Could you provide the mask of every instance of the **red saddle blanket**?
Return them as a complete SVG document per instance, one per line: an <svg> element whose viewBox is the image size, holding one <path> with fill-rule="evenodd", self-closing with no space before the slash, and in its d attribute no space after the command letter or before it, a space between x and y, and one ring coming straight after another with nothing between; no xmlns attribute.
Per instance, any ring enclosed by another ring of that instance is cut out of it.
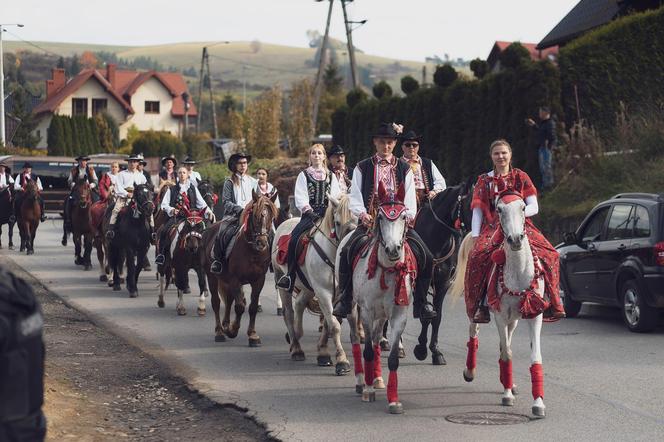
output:
<svg viewBox="0 0 664 442"><path fill-rule="evenodd" d="M288 245L291 238L291 234L287 234L280 237L278 241L277 248L277 263L281 265L287 265L287 257ZM297 264L301 266L304 264L304 260L309 244L310 239L308 235L304 234L300 238L300 242L297 249L299 253L298 252L298 257Z"/></svg>
<svg viewBox="0 0 664 442"><path fill-rule="evenodd" d="M108 205L106 201L98 201L91 205L90 214L91 224L98 230L100 229L103 221L104 214Z"/></svg>

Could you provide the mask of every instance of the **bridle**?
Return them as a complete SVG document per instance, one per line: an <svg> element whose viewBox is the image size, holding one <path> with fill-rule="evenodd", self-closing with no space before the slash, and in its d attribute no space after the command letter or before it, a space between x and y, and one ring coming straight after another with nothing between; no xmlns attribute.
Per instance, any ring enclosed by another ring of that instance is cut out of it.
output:
<svg viewBox="0 0 664 442"><path fill-rule="evenodd" d="M463 218L463 201L467 198L470 193L467 193L463 195L459 194L457 198L453 212L454 213L455 211L454 222L459 221L459 228L451 226L439 217L436 213L433 207L433 204L428 204L429 209L434 219L437 223L441 225L450 232L455 235L462 235L466 233L470 230L466 225Z"/></svg>
<svg viewBox="0 0 664 442"><path fill-rule="evenodd" d="M254 211L254 206L260 202L260 199L249 208L250 212L247 216L249 217L248 222L248 227L247 242L255 248L258 249L258 240L263 238L267 244L269 241L269 237L272 220L269 215L270 211L270 206L268 206L264 203L261 205L262 209L259 216L261 221L260 230L256 231L254 219L257 217ZM262 196L259 198L266 198Z"/></svg>
<svg viewBox="0 0 664 442"><path fill-rule="evenodd" d="M133 198L135 208L134 209L139 215L143 214L144 215L153 213L155 205L151 198L149 194L150 192L146 186L142 185L139 185L134 188L133 195L132 200ZM138 199L139 191L145 193L145 201L143 201L139 204Z"/></svg>

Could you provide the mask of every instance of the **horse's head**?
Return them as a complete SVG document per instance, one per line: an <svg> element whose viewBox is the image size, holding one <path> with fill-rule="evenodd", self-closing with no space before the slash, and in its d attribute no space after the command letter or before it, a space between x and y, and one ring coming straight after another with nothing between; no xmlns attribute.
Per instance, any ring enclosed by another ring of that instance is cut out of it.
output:
<svg viewBox="0 0 664 442"><path fill-rule="evenodd" d="M521 249L523 245L523 240L525 236L525 202L520 194L512 191L508 191L503 193L498 197L496 205L496 210L499 216L500 225L506 242L513 251L517 251Z"/></svg>
<svg viewBox="0 0 664 442"><path fill-rule="evenodd" d="M277 217L277 211L276 207L271 199L252 190L252 201L248 207L249 213L245 216L249 217L247 225L248 233L248 239L250 243L257 252L262 252L268 249L269 245L269 235L272 225L273 220Z"/></svg>
<svg viewBox="0 0 664 442"><path fill-rule="evenodd" d="M33 199L38 197L39 191L37 182L31 179L25 182L24 189L24 194L25 196Z"/></svg>
<svg viewBox="0 0 664 442"><path fill-rule="evenodd" d="M209 209L213 210L218 200L218 196L214 192L213 186L208 180L202 180L198 185L198 189L202 197L206 203Z"/></svg>
<svg viewBox="0 0 664 442"><path fill-rule="evenodd" d="M357 228L358 222L358 218L350 212L349 203L349 199L348 195L344 194L338 199L328 195L328 199L333 215L334 229L337 240L343 239L346 235Z"/></svg>
<svg viewBox="0 0 664 442"><path fill-rule="evenodd" d="M132 197L138 211L147 216L153 213L155 205L154 202L154 197L153 193L150 189L147 184L138 184L133 187L133 195Z"/></svg>
<svg viewBox="0 0 664 442"><path fill-rule="evenodd" d="M92 201L91 188L89 182L85 179L78 179L74 186L72 190L73 192L74 199L78 201L79 207L84 210Z"/></svg>
<svg viewBox="0 0 664 442"><path fill-rule="evenodd" d="M376 224L374 228L377 232L380 241L389 260L395 262L401 259L403 255L403 247L407 226L407 209L404 203L405 190L402 182L396 194L387 192L381 180L378 187L379 209L376 218Z"/></svg>
<svg viewBox="0 0 664 442"><path fill-rule="evenodd" d="M203 243L203 233L206 227L204 220L198 213L193 213L183 221L183 226L179 234L182 239L185 251L192 254L196 254Z"/></svg>

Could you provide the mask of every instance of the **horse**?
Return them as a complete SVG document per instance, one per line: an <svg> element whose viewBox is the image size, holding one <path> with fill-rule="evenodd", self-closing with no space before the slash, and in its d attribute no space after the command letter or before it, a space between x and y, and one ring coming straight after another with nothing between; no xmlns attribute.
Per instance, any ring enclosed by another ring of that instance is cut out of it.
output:
<svg viewBox="0 0 664 442"><path fill-rule="evenodd" d="M72 189L73 201L72 199L71 218L72 223L71 228L72 237L75 247L75 264L84 266L85 270L90 270L92 266L91 261L91 256L93 236L93 231L91 225L91 218L92 192L90 185L86 179L79 179ZM82 247L83 245L83 256L81 256Z"/></svg>
<svg viewBox="0 0 664 442"><path fill-rule="evenodd" d="M399 343L406 326L409 305L412 301L416 272L416 260L405 240L408 223L405 206L403 202L405 193L403 183L394 198L389 197L380 181L378 192L380 204L368 242L356 259L353 274L354 297L358 305L365 333L364 350L362 354L360 347L359 336L356 329L356 312L352 313L349 320L356 378L356 392L361 393L363 402L375 402L375 388L384 388L380 359L381 348L379 342L385 321L389 320L389 334L390 352L388 358L389 376L387 388L388 409L391 414L403 414L403 405L399 402L397 387L398 379L397 372L399 364ZM344 246L346 238L340 245L339 250ZM361 354L365 360L362 367ZM337 263L341 254L337 252Z"/></svg>
<svg viewBox="0 0 664 442"><path fill-rule="evenodd" d="M187 311L183 301L183 294L188 287L188 271L193 268L197 274L200 292L197 311L199 316L204 316L206 311L205 304L205 299L208 294L207 284L203 270L204 256L203 234L206 228L205 222L198 212L185 212L185 218L175 226L175 235L171 243L171 253L166 255L166 262L162 265L158 265L158 270L160 277L160 289L158 301L158 308L164 308L164 293L168 288L174 275L178 294L178 301L176 305L177 315L186 315Z"/></svg>
<svg viewBox="0 0 664 442"><path fill-rule="evenodd" d="M37 183L32 180L27 180L25 185L24 190L17 200L18 213L17 222L19 227L19 231L21 239L20 252L26 250L27 255L34 255L34 241L37 229L39 225L42 213L39 200L40 196Z"/></svg>
<svg viewBox="0 0 664 442"><path fill-rule="evenodd" d="M122 269L122 261L124 257L127 268L126 284L131 298L138 297L137 281L144 264L150 244L151 235L150 218L154 209L153 194L147 184L134 185L132 201L118 214L115 237L109 242L111 268L113 269L113 290L118 292L121 288L120 274Z"/></svg>
<svg viewBox="0 0 664 442"><path fill-rule="evenodd" d="M357 218L350 212L348 195L342 195L338 200L329 196L329 204L321 221L317 223L310 240L295 286L300 293L296 296L278 287L278 292L283 306L284 320L288 331L286 336L290 346L291 360L300 361L306 359L300 343L303 334L302 317L305 309L316 295L324 319L325 329L319 338L317 362L319 366L331 366L332 362L327 347L328 336L332 336L336 349L336 359L335 374L344 375L350 371L350 364L343 349L340 336L340 322L332 314L337 282L334 277L334 261L339 241L357 227ZM278 263L278 244L282 237L290 233L300 219L294 218L283 222L276 230L272 248L272 264L275 271L275 282L287 272L287 265Z"/></svg>
<svg viewBox="0 0 664 442"><path fill-rule="evenodd" d="M2 224L8 224L8 237L9 241L8 246L9 250L14 250L13 237L14 226L16 222L14 218L14 214L13 199L10 187L9 186L0 191L0 250L2 247L2 243L1 239L2 233Z"/></svg>
<svg viewBox="0 0 664 442"><path fill-rule="evenodd" d="M255 329L255 320L258 308L258 300L263 287L270 260L269 236L272 223L277 214L277 210L273 202L276 194L271 199L252 191L252 198L240 215L240 228L228 258L228 264L220 275L214 274L210 271L211 253L222 223L218 222L206 231L203 236L203 242L206 246L204 267L206 270L212 305L215 315L215 342L224 342L227 335L230 339L237 337L246 302L241 285L250 284L252 289L249 310L250 321L247 332L250 347L257 347L261 345L261 340ZM220 302L223 297L225 307L223 323L219 318ZM230 310L235 303L235 320L230 323Z"/></svg>
<svg viewBox="0 0 664 442"><path fill-rule="evenodd" d="M496 207L499 218L500 230L496 232L496 242L502 237L501 246L491 257L495 264L489 282L489 303L500 338L500 379L503 386L502 405L513 406L515 399L515 386L512 377L512 361L511 340L519 319L525 320L528 325L530 337L532 393L533 397L532 414L537 418L545 418L545 406L543 400L543 374L540 341L543 312L547 305L543 299L544 279L539 262L533 254L525 229L525 203L520 196L508 194L497 200ZM448 294L459 297L464 291L464 279L468 258L473 244L469 234L461 244L455 276ZM468 351L466 365L463 374L466 381L471 383L476 373L476 357L479 343L478 338L479 324L471 323L469 329ZM490 296L494 289L495 296Z"/></svg>

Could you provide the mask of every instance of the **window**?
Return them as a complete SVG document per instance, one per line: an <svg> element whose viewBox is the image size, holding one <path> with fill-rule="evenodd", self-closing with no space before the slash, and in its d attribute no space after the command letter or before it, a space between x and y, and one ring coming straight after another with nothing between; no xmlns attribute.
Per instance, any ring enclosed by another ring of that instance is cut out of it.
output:
<svg viewBox="0 0 664 442"><path fill-rule="evenodd" d="M160 110L160 102L158 101L145 101L145 113L148 114L159 114Z"/></svg>
<svg viewBox="0 0 664 442"><path fill-rule="evenodd" d="M650 236L650 225L649 216L648 212L646 208L642 206L636 206L635 214L633 218L634 224L634 237L639 238L646 238Z"/></svg>
<svg viewBox="0 0 664 442"><path fill-rule="evenodd" d="M72 115L75 116L82 115L87 117L88 113L88 102L87 98L72 98Z"/></svg>
<svg viewBox="0 0 664 442"><path fill-rule="evenodd" d="M92 99L92 114L93 116L106 111L107 109L107 99Z"/></svg>
<svg viewBox="0 0 664 442"><path fill-rule="evenodd" d="M614 206L608 223L606 239L609 240L616 240L630 238L632 237L632 229L631 216L633 209L633 205L618 204Z"/></svg>
<svg viewBox="0 0 664 442"><path fill-rule="evenodd" d="M584 229L582 234L580 235L582 242L586 242L599 240L603 229L608 212L609 207L603 207L596 211L592 218L586 225Z"/></svg>

